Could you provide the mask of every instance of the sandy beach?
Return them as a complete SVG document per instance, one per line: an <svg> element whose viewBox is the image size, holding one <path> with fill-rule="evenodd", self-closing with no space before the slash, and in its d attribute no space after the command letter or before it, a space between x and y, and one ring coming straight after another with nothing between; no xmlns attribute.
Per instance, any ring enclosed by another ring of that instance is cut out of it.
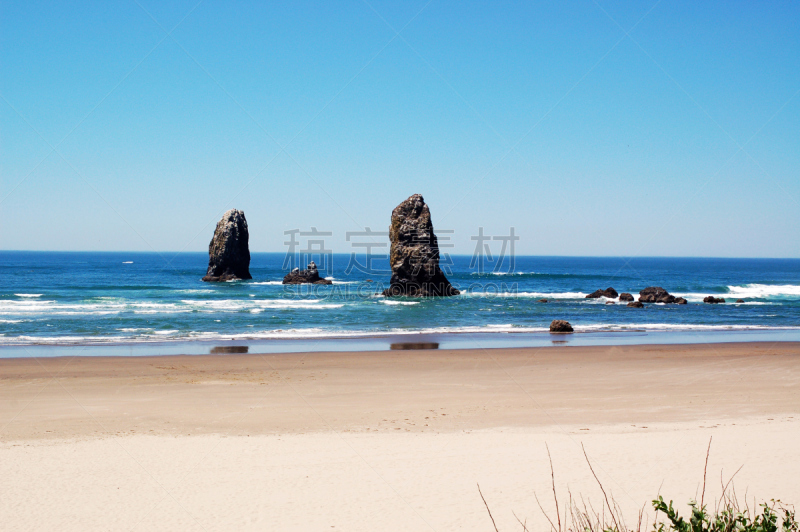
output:
<svg viewBox="0 0 800 532"><path fill-rule="evenodd" d="M540 528L546 525L534 497L535 492L548 510L552 505L546 445L550 447L560 496L583 494L599 508L602 499L580 450L583 443L602 481L630 518L660 492L683 506L700 488L708 439L713 436L706 501L720 494L720 481L742 467L735 480L737 491L751 498L800 502L800 452L800 344L787 342L690 345L462 350L415 350L353 353L259 354L151 357L96 357L0 359L0 476L3 480L0 521L10 530L493 530L477 489L479 483L501 531L521 528L513 514Z"/></svg>

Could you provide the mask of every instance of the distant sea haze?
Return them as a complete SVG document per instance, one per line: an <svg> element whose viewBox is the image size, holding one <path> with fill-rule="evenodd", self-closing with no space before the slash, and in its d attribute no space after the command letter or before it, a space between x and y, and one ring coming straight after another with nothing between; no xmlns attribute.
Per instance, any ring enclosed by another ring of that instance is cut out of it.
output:
<svg viewBox="0 0 800 532"><path fill-rule="evenodd" d="M0 345L124 343L208 340L352 337L414 333L484 333L544 332L553 318L570 320L577 332L644 330L800 330L800 260L794 259L585 258L567 257L516 257L512 268L508 261L498 266L455 255L444 267L451 282L463 292L457 297L437 299L386 298L379 295L391 276L386 259L374 260L367 270L363 256L354 264L349 255L333 255L320 262L321 273L334 281L330 286L285 286L280 283L287 271L284 254L252 253L252 280L223 283L202 283L207 264L207 254L191 253L164 256L153 253L0 252ZM648 305L638 310L608 299L585 299L586 294L609 287L635 295L647 286L659 286L688 300L688 305ZM726 304L712 305L701 302L708 295L726 298Z"/></svg>

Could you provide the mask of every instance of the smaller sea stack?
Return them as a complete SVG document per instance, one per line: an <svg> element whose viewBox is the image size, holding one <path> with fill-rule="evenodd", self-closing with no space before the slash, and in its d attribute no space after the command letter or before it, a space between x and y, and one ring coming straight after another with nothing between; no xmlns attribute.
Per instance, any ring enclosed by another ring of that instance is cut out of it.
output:
<svg viewBox="0 0 800 532"><path fill-rule="evenodd" d="M716 304L724 303L727 301L723 298L717 298L713 296L708 296L703 299L703 303Z"/></svg>
<svg viewBox="0 0 800 532"><path fill-rule="evenodd" d="M236 209L231 209L224 214L218 223L212 239L209 245L209 263L207 273L201 280L208 282L217 282L252 279L249 269L250 259L248 226L244 213Z"/></svg>
<svg viewBox="0 0 800 532"><path fill-rule="evenodd" d="M311 261L305 270L301 270L297 267L284 277L282 284L318 284L331 285L332 281L320 277L317 266L314 261Z"/></svg>

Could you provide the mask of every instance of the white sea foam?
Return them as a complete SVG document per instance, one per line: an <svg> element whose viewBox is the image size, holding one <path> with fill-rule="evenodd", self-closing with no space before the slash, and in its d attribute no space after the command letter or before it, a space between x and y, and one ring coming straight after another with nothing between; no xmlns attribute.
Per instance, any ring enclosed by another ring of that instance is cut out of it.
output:
<svg viewBox="0 0 800 532"><path fill-rule="evenodd" d="M743 286L727 286L728 290L732 297L743 298L757 298L784 297L795 298L800 297L800 286L796 285L776 285L754 284L747 284Z"/></svg>
<svg viewBox="0 0 800 532"><path fill-rule="evenodd" d="M177 314L188 313L192 312L192 309L182 309L162 310L158 310L152 309L154 310L135 310L133 314Z"/></svg>
<svg viewBox="0 0 800 532"><path fill-rule="evenodd" d="M132 312L136 314L176 314L196 312L208 313L249 311L253 309L332 309L344 307L345 302L327 302L322 299L251 299L195 300L187 299L176 302L126 301L120 298L103 299L97 298L88 302L62 303L52 300L29 298L18 300L0 300L0 316L6 316L10 318L37 316L64 316L73 315L96 316L119 314Z"/></svg>
<svg viewBox="0 0 800 532"><path fill-rule="evenodd" d="M702 302L705 297L712 295L716 297L720 296L731 299L754 299L785 300L791 300L800 298L800 286L796 285L776 285L754 284L748 284L741 286L732 285L727 287L728 292L722 294L700 293L678 293L672 294L678 297L684 297L690 302ZM743 304L750 304L754 305L765 304L772 304L774 303L756 302L748 301Z"/></svg>
<svg viewBox="0 0 800 532"><path fill-rule="evenodd" d="M133 264L133 261L123 261L122 264Z"/></svg>
<svg viewBox="0 0 800 532"><path fill-rule="evenodd" d="M255 282L249 283L247 284L256 285L283 285L282 281L263 281L261 282Z"/></svg>
<svg viewBox="0 0 800 532"><path fill-rule="evenodd" d="M354 338L400 336L424 334L504 333L547 333L549 328L516 326L509 324L492 324L483 326L443 327L420 329L363 330L357 331L328 330L321 328L278 329L226 334L210 331L193 331L182 333L177 330L167 330L159 331L143 330L137 335L115 336L69 336L47 337L24 336L8 337L0 335L0 345L28 345L33 344L56 345L79 345L125 343L129 342L148 343L169 341L204 340L232 340ZM617 325L597 324L581 326L575 326L576 333L605 332L662 331L715 331L798 330L800 327L751 325L698 325L657 323L658 324L621 324ZM132 329L123 332L134 332Z"/></svg>
<svg viewBox="0 0 800 532"><path fill-rule="evenodd" d="M179 290L175 290L175 292L183 293L196 294L203 294L212 293L216 292L212 289L181 289Z"/></svg>
<svg viewBox="0 0 800 532"><path fill-rule="evenodd" d="M23 298L37 298L42 296L44 294L35 294L17 293L19 294L14 294L15 296Z"/></svg>
<svg viewBox="0 0 800 532"><path fill-rule="evenodd" d="M182 303L198 309L209 309L217 311L246 311L255 308L263 310L268 308L273 309L325 309L340 308L344 306L344 303L326 303L321 299L272 299L258 300L249 299L245 300L209 300L205 301L197 300L182 300Z"/></svg>
<svg viewBox="0 0 800 532"><path fill-rule="evenodd" d="M380 301L381 303L392 306L405 306L418 305L420 302L412 301L401 301L395 300L385 299Z"/></svg>
<svg viewBox="0 0 800 532"><path fill-rule="evenodd" d="M558 292L554 293L544 292L518 292L470 291L466 291L461 294L468 297L478 297L525 298L567 299L585 299L586 293L578 292Z"/></svg>

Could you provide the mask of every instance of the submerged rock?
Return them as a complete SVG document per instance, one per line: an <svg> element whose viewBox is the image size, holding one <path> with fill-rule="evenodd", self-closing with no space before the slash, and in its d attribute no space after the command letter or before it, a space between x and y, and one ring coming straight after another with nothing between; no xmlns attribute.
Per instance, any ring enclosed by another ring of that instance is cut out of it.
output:
<svg viewBox="0 0 800 532"><path fill-rule="evenodd" d="M635 300L634 299L633 295L629 293L620 293L619 298L620 302L631 301Z"/></svg>
<svg viewBox="0 0 800 532"><path fill-rule="evenodd" d="M737 303L744 303L746 302L742 299L738 299L734 302Z"/></svg>
<svg viewBox="0 0 800 532"><path fill-rule="evenodd" d="M250 259L248 226L244 213L236 209L231 209L225 213L217 224L214 235L209 245L209 263L207 273L201 280L211 282L252 279L249 269Z"/></svg>
<svg viewBox="0 0 800 532"><path fill-rule="evenodd" d="M298 268L293 269L291 272L284 277L282 284L317 284L332 285L332 280L321 278L319 274L318 269L314 261L311 261L305 270L301 270Z"/></svg>
<svg viewBox="0 0 800 532"><path fill-rule="evenodd" d="M664 289L660 287L648 287L643 290L640 293L639 301L645 303L675 303L675 297L671 295Z"/></svg>
<svg viewBox="0 0 800 532"><path fill-rule="evenodd" d="M677 304L687 304L688 302L685 298L681 297L676 297L674 303Z"/></svg>
<svg viewBox="0 0 800 532"><path fill-rule="evenodd" d="M421 195L414 194L395 208L392 213L390 231L390 263L392 270L390 285L383 293L384 296L413 296L417 297L450 296L459 295L459 291L453 287L439 267L439 250L437 238L434 232L429 209Z"/></svg>
<svg viewBox="0 0 800 532"><path fill-rule="evenodd" d="M542 303L546 303L549 301L546 299L541 299L539 300L538 301L538 302Z"/></svg>
<svg viewBox="0 0 800 532"><path fill-rule="evenodd" d="M632 301L627 304L627 307L638 308L643 308L644 306L642 302L640 301Z"/></svg>
<svg viewBox="0 0 800 532"><path fill-rule="evenodd" d="M549 329L551 333L570 333L574 332L573 328L569 322L564 320L553 320L550 325Z"/></svg>
<svg viewBox="0 0 800 532"><path fill-rule="evenodd" d="M716 298L713 296L708 296L703 299L704 304L705 303L714 304L724 303L727 301L723 298Z"/></svg>
<svg viewBox="0 0 800 532"><path fill-rule="evenodd" d="M596 298L605 297L611 299L616 299L619 295L615 289L611 287L604 290L597 290L594 292L585 296L585 298Z"/></svg>

